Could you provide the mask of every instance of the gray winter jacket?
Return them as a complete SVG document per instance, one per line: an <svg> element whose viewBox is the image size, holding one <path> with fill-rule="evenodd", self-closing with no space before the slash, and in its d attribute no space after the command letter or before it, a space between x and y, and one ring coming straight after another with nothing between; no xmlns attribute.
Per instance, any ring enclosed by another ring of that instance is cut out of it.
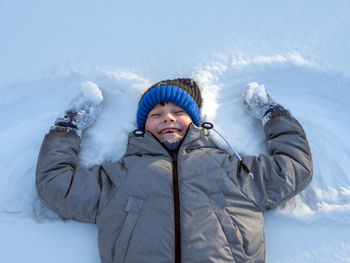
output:
<svg viewBox="0 0 350 263"><path fill-rule="evenodd" d="M63 217L97 224L99 249L102 262L128 263L149 262L155 263L186 262L196 263L217 262L265 262L265 254L263 219L263 211L272 208L289 199L305 188L312 178L312 160L306 136L300 124L285 111L273 112L273 118L264 125L270 156L263 155L243 157L244 162L255 176L249 176L236 157L218 148L211 138L207 129L191 125L176 154L172 154L148 132L141 136L130 135L126 155L118 162L97 166L87 169L79 164L77 155L80 149L80 138L72 132L58 131L51 131L44 139L38 159L36 175L36 184L39 197L47 206Z"/></svg>

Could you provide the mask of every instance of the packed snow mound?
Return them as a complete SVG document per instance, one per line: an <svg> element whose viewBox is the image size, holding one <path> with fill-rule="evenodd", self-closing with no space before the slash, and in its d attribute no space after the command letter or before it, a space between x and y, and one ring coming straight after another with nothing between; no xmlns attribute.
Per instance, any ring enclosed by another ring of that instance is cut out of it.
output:
<svg viewBox="0 0 350 263"><path fill-rule="evenodd" d="M247 111L251 116L261 120L263 120L263 124L265 124L268 119L269 121L269 118L264 118L265 113L270 109L271 105L273 105L277 106L279 104L277 104L273 101L271 97L266 91L264 85L260 85L256 82L252 82L247 84L244 92L243 93L242 97L245 107Z"/></svg>
<svg viewBox="0 0 350 263"><path fill-rule="evenodd" d="M254 99L254 95L258 97L259 97L260 100L266 103L267 103L267 94L264 85L260 85L256 82L251 82L246 85L246 90L243 96L244 97L248 99Z"/></svg>
<svg viewBox="0 0 350 263"><path fill-rule="evenodd" d="M98 105L96 104L98 104L102 103L103 99L102 91L99 88L94 82L90 81L86 81L81 84L81 88L77 96L78 99L77 102L83 102L81 103L88 102ZM80 104L78 103L77 103L78 105Z"/></svg>

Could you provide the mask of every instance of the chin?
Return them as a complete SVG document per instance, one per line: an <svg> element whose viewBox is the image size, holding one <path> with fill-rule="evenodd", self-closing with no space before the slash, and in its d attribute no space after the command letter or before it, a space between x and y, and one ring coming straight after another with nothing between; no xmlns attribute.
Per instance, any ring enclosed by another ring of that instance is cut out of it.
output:
<svg viewBox="0 0 350 263"><path fill-rule="evenodd" d="M174 135L162 136L162 142L166 141L171 142L175 142L183 138L181 137L183 136L180 136L176 134Z"/></svg>

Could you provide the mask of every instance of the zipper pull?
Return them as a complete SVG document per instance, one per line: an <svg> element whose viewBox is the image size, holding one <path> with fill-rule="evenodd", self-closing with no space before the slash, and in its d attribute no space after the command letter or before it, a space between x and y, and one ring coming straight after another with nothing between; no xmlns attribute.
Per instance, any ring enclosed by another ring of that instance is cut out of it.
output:
<svg viewBox="0 0 350 263"><path fill-rule="evenodd" d="M240 163L243 168L248 174L253 180L254 178L254 176L251 172L247 166L243 161L244 160L240 160Z"/></svg>

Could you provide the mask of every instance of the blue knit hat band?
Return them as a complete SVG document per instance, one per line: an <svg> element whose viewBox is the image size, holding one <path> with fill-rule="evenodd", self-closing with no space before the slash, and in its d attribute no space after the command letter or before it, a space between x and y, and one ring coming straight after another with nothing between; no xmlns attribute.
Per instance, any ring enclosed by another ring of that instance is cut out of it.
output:
<svg viewBox="0 0 350 263"><path fill-rule="evenodd" d="M150 90L145 94L140 103L137 114L137 124L139 129L144 129L147 117L149 113L153 108L156 104L163 102L170 102L175 104L179 106L186 111L196 125L199 126L201 122L200 114L200 110L196 102L191 95L182 89L175 86L167 85L161 85L163 86L158 86Z"/></svg>

